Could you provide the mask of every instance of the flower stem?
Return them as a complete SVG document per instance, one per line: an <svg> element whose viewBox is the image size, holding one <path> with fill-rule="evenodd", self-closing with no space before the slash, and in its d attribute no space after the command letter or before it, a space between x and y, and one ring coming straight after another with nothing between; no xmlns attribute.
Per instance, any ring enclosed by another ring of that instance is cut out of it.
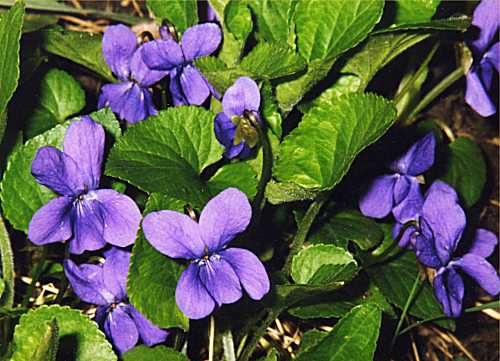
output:
<svg viewBox="0 0 500 361"><path fill-rule="evenodd" d="M401 314L395 331L391 342L391 350L394 346L405 318L407 314L409 308L414 299L420 284L421 284L421 271L419 271L415 280L409 295L407 299Z"/></svg>
<svg viewBox="0 0 500 361"><path fill-rule="evenodd" d="M234 347L234 343L232 333L230 329L228 329L222 333L222 343L223 347L224 359L226 361L236 361L236 359Z"/></svg>
<svg viewBox="0 0 500 361"><path fill-rule="evenodd" d="M14 266L13 253L8 232L7 231L4 223L0 215L0 253L2 276L3 280L5 283L5 288L3 293L0 298L0 306L4 306L9 308L12 307L14 299Z"/></svg>
<svg viewBox="0 0 500 361"><path fill-rule="evenodd" d="M289 273L293 257L299 252L303 245L306 239L310 229L315 219L321 208L328 198L330 194L329 192L324 192L319 194L318 194L309 207L307 211L302 220L298 226L298 229L292 243L290 252L287 258L283 269L285 273Z"/></svg>
<svg viewBox="0 0 500 361"><path fill-rule="evenodd" d="M456 69L446 77L439 83L424 97L410 114L407 119L407 121L403 123L404 126L408 126L414 123L418 114L426 107L437 97L456 81L460 79L464 75L464 71L462 67L459 67Z"/></svg>
<svg viewBox="0 0 500 361"><path fill-rule="evenodd" d="M211 361L215 360L214 359L213 357L214 355L214 351L215 331L215 319L213 315L210 316L209 335L209 356L208 360Z"/></svg>
<svg viewBox="0 0 500 361"><path fill-rule="evenodd" d="M258 224L259 222L261 212L265 204L265 191L267 184L271 178L273 161L272 151L271 147L267 133L259 122L255 122L254 125L258 133L258 135L262 145L263 157L261 175L256 195L253 201L253 211L255 215L255 220L254 224Z"/></svg>
<svg viewBox="0 0 500 361"><path fill-rule="evenodd" d="M246 344L246 346L241 353L241 355L237 361L248 361L252 355L259 342L260 338L264 336L268 326L276 319L282 310L281 308L278 310L270 310L267 315L265 319L261 322L260 326L252 333L250 339Z"/></svg>
<svg viewBox="0 0 500 361"><path fill-rule="evenodd" d="M37 263L32 270L31 275L31 281L25 294L22 301L22 307L27 307L37 282L42 273L44 264L48 254L48 249L47 245L42 247L42 252L40 260Z"/></svg>

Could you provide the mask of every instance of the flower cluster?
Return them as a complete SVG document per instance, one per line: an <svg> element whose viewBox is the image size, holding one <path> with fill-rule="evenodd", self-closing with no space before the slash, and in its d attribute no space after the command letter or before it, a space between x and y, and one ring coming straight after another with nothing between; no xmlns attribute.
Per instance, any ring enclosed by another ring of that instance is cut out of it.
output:
<svg viewBox="0 0 500 361"><path fill-rule="evenodd" d="M456 253L466 226L466 214L460 206L457 194L453 188L441 180L434 181L423 196L417 176L425 172L434 164L435 140L433 134L429 133L416 143L390 166L395 174L381 176L372 181L367 192L360 200L360 208L363 214L371 217L382 218L392 212L397 222L394 228L393 236L400 239L398 246L415 250L418 259L424 266L437 270L433 283L435 296L442 305L445 314L451 317L458 317L461 313L464 294L464 283L460 272L470 275L487 293L494 296L500 293L500 280L495 268L485 260L494 250L498 242L497 237L491 232L484 229L476 230L473 242L467 253L460 255Z"/></svg>

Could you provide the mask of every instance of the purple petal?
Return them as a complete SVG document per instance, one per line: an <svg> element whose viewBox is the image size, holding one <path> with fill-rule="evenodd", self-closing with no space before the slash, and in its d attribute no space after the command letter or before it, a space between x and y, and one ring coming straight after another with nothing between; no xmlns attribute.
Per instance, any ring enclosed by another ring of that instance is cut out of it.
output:
<svg viewBox="0 0 500 361"><path fill-rule="evenodd" d="M436 142L433 132L429 132L428 134L414 144L399 158L391 164L390 168L396 172L402 174L406 174L416 176L422 174L430 168L434 162Z"/></svg>
<svg viewBox="0 0 500 361"><path fill-rule="evenodd" d="M80 176L84 184L84 188L91 190L98 188L100 180L105 142L105 135L103 127L99 124L95 122L88 116L82 116L79 121L73 121L68 128L65 135L63 145L64 153L70 156L76 163L80 172Z"/></svg>
<svg viewBox="0 0 500 361"><path fill-rule="evenodd" d="M187 105L189 104L185 97L180 84L180 77L179 77L177 69L173 69L170 73L170 77L169 88L172 98L174 106L178 106Z"/></svg>
<svg viewBox="0 0 500 361"><path fill-rule="evenodd" d="M485 258L490 256L494 251L498 243L498 238L494 233L489 231L485 229L477 229L474 236L474 240L472 246L468 252Z"/></svg>
<svg viewBox="0 0 500 361"><path fill-rule="evenodd" d="M125 247L134 243L142 216L139 209L134 201L129 197L116 191L108 189L95 190L95 194L100 204L102 214L104 221L104 230L103 237L106 242L119 247Z"/></svg>
<svg viewBox="0 0 500 361"><path fill-rule="evenodd" d="M192 262L182 274L178 281L176 289L176 303L183 313L190 319L201 319L209 315L213 310L215 306L215 301L201 282L198 275L199 271L199 266Z"/></svg>
<svg viewBox="0 0 500 361"><path fill-rule="evenodd" d="M126 311L127 306L123 304L120 304L110 312L104 323L104 329L107 336L111 339L112 343L120 355L134 347L137 343L139 339L139 334L135 323Z"/></svg>
<svg viewBox="0 0 500 361"><path fill-rule="evenodd" d="M453 270L453 268L447 268L449 269L444 269L437 274L433 282L434 292L436 297L443 307L443 312L450 317L456 317L460 316L462 305L462 301L464 293L464 284L462 279L458 273Z"/></svg>
<svg viewBox="0 0 500 361"><path fill-rule="evenodd" d="M131 253L128 251L123 250L116 247L111 247L110 249L104 252L105 262L103 268L103 281L107 289L113 293L118 300L122 300L126 298L126 284L130 261Z"/></svg>
<svg viewBox="0 0 500 361"><path fill-rule="evenodd" d="M485 52L498 32L499 24L499 5L497 0L482 0L475 9L473 14L472 25L479 29L479 35L476 39L471 41L470 45L476 54L481 54Z"/></svg>
<svg viewBox="0 0 500 361"><path fill-rule="evenodd" d="M242 151L244 146L244 142L241 142L236 145L234 143L234 137L236 129L236 126L226 114L221 112L216 115L214 125L214 129L217 140L226 148L224 154L226 158L231 159L238 156Z"/></svg>
<svg viewBox="0 0 500 361"><path fill-rule="evenodd" d="M461 268L466 273L472 277L484 290L492 296L496 296L500 291L500 280L497 272L493 266L482 257L475 254L468 253L453 262L453 264Z"/></svg>
<svg viewBox="0 0 500 361"><path fill-rule="evenodd" d="M118 114L120 118L125 120L132 125L150 116L158 114L152 100L152 95L150 91L132 82L128 82L124 83L119 83L107 84L102 87L102 103L109 105L113 112Z"/></svg>
<svg viewBox="0 0 500 361"><path fill-rule="evenodd" d="M181 44L182 42L182 49L187 62L193 61L196 58L209 55L217 49L222 40L222 36L220 28L217 24L209 23L193 25L185 31L182 37Z"/></svg>
<svg viewBox="0 0 500 361"><path fill-rule="evenodd" d="M179 82L182 88L182 91L189 104L196 105L201 105L207 99L210 94L210 90L205 79L197 69L192 65L187 65L183 67L183 68L179 78Z"/></svg>
<svg viewBox="0 0 500 361"><path fill-rule="evenodd" d="M250 222L252 214L252 210L249 202L245 194L236 188L228 188L220 193L209 201L201 213L199 220L199 224L201 236L205 244L207 245L210 252L218 251L234 238L238 234L244 231Z"/></svg>
<svg viewBox="0 0 500 361"><path fill-rule="evenodd" d="M142 47L142 55L144 63L151 69L168 71L184 63L184 56L181 48L179 44L172 40L156 40L147 42Z"/></svg>
<svg viewBox="0 0 500 361"><path fill-rule="evenodd" d="M500 70L500 43L498 42L492 46L484 56L483 59L484 60L488 61L496 70L498 73Z"/></svg>
<svg viewBox="0 0 500 361"><path fill-rule="evenodd" d="M466 75L466 86L465 99L467 104L483 117L487 117L496 113L496 106L492 101L484 84L483 85L482 72L485 67L473 66Z"/></svg>
<svg viewBox="0 0 500 361"><path fill-rule="evenodd" d="M104 219L101 206L97 199L95 192L90 192L84 196L84 199L76 202L74 207L72 216L73 228L73 237L69 242L69 249L72 254L80 254L86 251L92 251L97 250L105 246L106 243L103 236L104 232Z"/></svg>
<svg viewBox="0 0 500 361"><path fill-rule="evenodd" d="M257 300L261 299L269 292L270 286L270 281L264 266L257 256L245 249L237 248L229 248L219 253L232 267L239 279L243 287L252 299Z"/></svg>
<svg viewBox="0 0 500 361"><path fill-rule="evenodd" d="M404 197L393 209L393 214L397 221L401 223L405 223L409 221L417 219L419 215L423 205L424 200L420 189L420 185L415 177L403 176L396 181L396 184L394 190L395 198L398 199L397 194L401 194L398 185L403 182L408 183L407 191Z"/></svg>
<svg viewBox="0 0 500 361"><path fill-rule="evenodd" d="M254 111L258 112L260 105L260 93L257 84L250 77L239 77L232 86L228 88L224 95L222 102L222 110L230 117L234 115L241 116L245 110Z"/></svg>
<svg viewBox="0 0 500 361"><path fill-rule="evenodd" d="M242 292L239 280L235 272L229 263L223 258L217 254L211 256L208 260L198 261L199 272L198 276L201 282L212 297L219 306L223 304L228 304L238 301L242 296Z"/></svg>
<svg viewBox="0 0 500 361"><path fill-rule="evenodd" d="M116 297L105 285L103 279L103 269L102 265L83 264L79 266L69 259L64 260L64 273L72 286L74 292L82 301L93 304L105 306L121 299Z"/></svg>
<svg viewBox="0 0 500 361"><path fill-rule="evenodd" d="M50 201L35 212L28 226L28 237L30 241L37 245L41 245L68 240L72 235L70 215L72 207L72 199L68 197L58 197Z"/></svg>
<svg viewBox="0 0 500 361"><path fill-rule="evenodd" d="M54 147L47 146L39 149L38 150L31 166L31 173L36 178L37 182L45 186L62 195L71 196L77 195L84 189L81 175L76 162L70 157Z"/></svg>
<svg viewBox="0 0 500 361"><path fill-rule="evenodd" d="M132 306L129 306L128 310L133 319L135 323L141 339L146 345L150 347L157 344L165 341L169 333L169 331L160 328L147 319Z"/></svg>
<svg viewBox="0 0 500 361"><path fill-rule="evenodd" d="M417 228L413 225L406 228L403 233L398 243L399 247L404 248L414 249L416 245ZM393 228L392 233L392 238L397 241L399 236L400 238L400 233L403 228L403 223L396 223Z"/></svg>
<svg viewBox="0 0 500 361"><path fill-rule="evenodd" d="M114 74L121 80L126 80L130 73L130 60L137 46L137 40L135 34L127 27L121 24L119 25L109 26L104 33L102 44L102 50L104 59Z"/></svg>
<svg viewBox="0 0 500 361"><path fill-rule="evenodd" d="M156 212L150 213L144 217L142 224L143 231L146 238L152 246L160 252L170 257L175 258L197 259L205 256L205 245L201 238L198 224L189 217L178 212L167 210Z"/></svg>
<svg viewBox="0 0 500 361"><path fill-rule="evenodd" d="M432 236L432 232L426 222L425 219L421 219L420 224L421 232L414 235L416 256L421 263L428 267L436 269L443 267L447 263L443 263L439 257L434 240Z"/></svg>
<svg viewBox="0 0 500 361"><path fill-rule="evenodd" d="M393 207L394 192L394 188L397 177L394 175L384 175L374 179L367 191L362 197L359 202L359 206L362 213L366 216L376 218L384 218L390 213Z"/></svg>
<svg viewBox="0 0 500 361"><path fill-rule="evenodd" d="M450 259L461 237L466 224L466 219L465 214L458 202L458 197L454 189L444 182L440 181L435 181L431 186L427 192L422 210L422 216L425 220L432 231L436 250L438 255L441 260L443 265L446 265Z"/></svg>
<svg viewBox="0 0 500 361"><path fill-rule="evenodd" d="M168 71L164 71L152 70L147 67L143 60L143 49L144 45L143 45L135 51L131 59L130 65L132 78L138 82L142 87L149 87L163 78L168 74Z"/></svg>

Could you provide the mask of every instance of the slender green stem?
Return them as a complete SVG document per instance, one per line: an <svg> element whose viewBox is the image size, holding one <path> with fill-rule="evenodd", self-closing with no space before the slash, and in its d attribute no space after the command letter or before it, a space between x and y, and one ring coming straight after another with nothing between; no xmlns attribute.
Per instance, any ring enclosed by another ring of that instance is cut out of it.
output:
<svg viewBox="0 0 500 361"><path fill-rule="evenodd" d="M265 204L265 191L267 184L271 178L273 161L272 151L268 136L266 132L261 124L255 121L254 125L258 133L258 135L262 145L263 155L261 175L256 195L253 201L253 211L255 215L256 222L254 222L255 224L259 223L260 214Z"/></svg>
<svg viewBox="0 0 500 361"><path fill-rule="evenodd" d="M415 280L409 295L407 299L401 314L393 337L391 343L391 350L395 344L396 341L405 318L407 314L409 308L414 299L414 298L421 283L421 272L419 271Z"/></svg>
<svg viewBox="0 0 500 361"><path fill-rule="evenodd" d="M234 347L234 343L232 333L230 329L228 329L222 333L222 341L224 357L225 361L236 361L236 359Z"/></svg>
<svg viewBox="0 0 500 361"><path fill-rule="evenodd" d="M9 308L13 306L14 296L14 265L13 252L11 246L9 235L6 228L0 215L0 255L2 271L2 277L5 284L5 288L3 293L0 298L0 306L7 307Z"/></svg>
<svg viewBox="0 0 500 361"><path fill-rule="evenodd" d="M298 229L292 243L290 252L287 258L283 269L286 274L290 272L291 265L293 257L299 252L303 245L306 239L310 229L315 219L321 208L328 198L330 194L329 192L319 193L310 205L307 211L302 220L298 226Z"/></svg>
<svg viewBox="0 0 500 361"><path fill-rule="evenodd" d="M245 334L242 338L238 346L236 353L236 356L238 359L241 354L248 338L248 334Z"/></svg>
<svg viewBox="0 0 500 361"><path fill-rule="evenodd" d="M142 18L125 14L121 14L93 9L79 9L71 7L61 3L56 2L50 3L46 1L38 3L33 1L26 3L26 9L30 10L57 13L66 14L72 14L85 16L106 18L117 21L133 25L138 23L143 20ZM9 7L14 4L14 0L0 0L0 7Z"/></svg>
<svg viewBox="0 0 500 361"><path fill-rule="evenodd" d="M410 125L415 122L417 115L425 108L437 97L442 93L450 86L464 75L464 71L462 67L459 67L456 69L446 77L439 83L424 97L410 114L407 119L408 120L402 124L406 126Z"/></svg>
<svg viewBox="0 0 500 361"><path fill-rule="evenodd" d="M209 361L213 361L214 359L214 353L215 333L215 319L213 315L210 316L209 335L209 355L208 359Z"/></svg>
<svg viewBox="0 0 500 361"><path fill-rule="evenodd" d="M398 336L402 335L419 326L425 323L431 322L444 319L446 319L451 318L445 315L440 315L442 316L433 317L418 321L408 326L399 332ZM500 306L500 301L493 301L488 303L487 303L480 306L472 307L468 308L464 310L464 313L469 313L476 312L480 311L484 309L490 309L499 308Z"/></svg>
<svg viewBox="0 0 500 361"><path fill-rule="evenodd" d="M274 321L281 311L281 309L277 310L270 310L267 316L260 325L251 336L249 341L246 343L246 347L243 350L240 357L239 356L238 361L249 361L261 337L263 337L266 331L268 326Z"/></svg>
<svg viewBox="0 0 500 361"><path fill-rule="evenodd" d="M37 282L43 270L43 267L48 254L48 247L43 245L41 257L37 264L33 267L31 274L31 281L25 294L22 301L22 307L27 307L29 303Z"/></svg>

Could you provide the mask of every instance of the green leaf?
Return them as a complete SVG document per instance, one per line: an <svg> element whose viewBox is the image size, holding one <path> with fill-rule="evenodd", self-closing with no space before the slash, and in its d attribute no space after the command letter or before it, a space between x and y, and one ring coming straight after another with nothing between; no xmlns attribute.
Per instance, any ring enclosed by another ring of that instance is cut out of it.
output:
<svg viewBox="0 0 500 361"><path fill-rule="evenodd" d="M55 361L59 344L59 329L57 324L57 320L58 319L54 318L50 321L45 321L43 335L38 346L35 351L31 359L33 361Z"/></svg>
<svg viewBox="0 0 500 361"><path fill-rule="evenodd" d="M408 23L416 23L429 21L435 13L441 1L442 0L397 0L395 3L396 9L394 19L394 24Z"/></svg>
<svg viewBox="0 0 500 361"><path fill-rule="evenodd" d="M418 273L418 262L413 252L407 251L399 256L379 265L372 267L366 269L370 277L388 299L392 303L401 309L404 307L415 279ZM441 307L435 298L431 287L426 281L421 287L410 307L408 313L413 316L422 319L438 317L443 315ZM454 324L453 320L436 321L441 326L450 329L454 329Z"/></svg>
<svg viewBox="0 0 500 361"><path fill-rule="evenodd" d="M189 361L189 359L184 355L178 352L173 349L163 346L159 346L152 348L148 347L144 345L140 345L131 350L127 352L123 355L123 361Z"/></svg>
<svg viewBox="0 0 500 361"><path fill-rule="evenodd" d="M308 242L313 243L333 243L337 245L345 244L349 241L356 243L360 249L366 251L376 246L382 241L384 234L382 230L377 223L370 218L363 216L359 211L353 210L344 210L334 215L325 222L319 229L313 230L308 238Z"/></svg>
<svg viewBox="0 0 500 361"><path fill-rule="evenodd" d="M258 1L250 1L249 4L256 19L256 31L255 35L257 39L269 42L278 42L282 44L287 44L291 47L295 47L295 31L294 33L292 18L295 10L296 2L295 0L260 0Z"/></svg>
<svg viewBox="0 0 500 361"><path fill-rule="evenodd" d="M309 62L316 59L332 59L361 42L379 21L383 10L384 2L377 0L341 0L333 1L311 0L300 0L297 5L295 15L298 50L304 59Z"/></svg>
<svg viewBox="0 0 500 361"><path fill-rule="evenodd" d="M273 90L269 82L264 82L261 89L261 101L262 105L261 108L262 117L264 118L265 123L269 126L272 131L278 138L282 138L282 118L273 94Z"/></svg>
<svg viewBox="0 0 500 361"><path fill-rule="evenodd" d="M62 70L56 69L51 69L46 73L41 82L40 90L38 98L38 104L28 118L25 133L28 139L43 132L66 120L70 116L82 110L85 105L85 93L76 80L69 74Z"/></svg>
<svg viewBox="0 0 500 361"><path fill-rule="evenodd" d="M15 281L13 252L10 237L0 214L0 250L1 272L1 278L0 278L2 285L0 293L0 307L12 307L14 299L14 291Z"/></svg>
<svg viewBox="0 0 500 361"><path fill-rule="evenodd" d="M3 137L6 126L6 114L7 106L18 84L20 74L19 63L20 40L23 22L23 18L25 6L23 2L19 1L14 4L0 19L0 54L2 54L0 58L0 142Z"/></svg>
<svg viewBox="0 0 500 361"><path fill-rule="evenodd" d="M226 64L221 59L210 56L196 58L194 62L196 67L217 91L222 94L232 85L237 78L247 75L245 72L238 68L228 68Z"/></svg>
<svg viewBox="0 0 500 361"><path fill-rule="evenodd" d="M106 165L106 174L127 181L141 189L147 192L157 192L173 195L177 198L184 199L197 194L200 201L207 197L208 191L206 186L199 176L203 169L221 158L223 149L216 139L213 129L215 114L200 107L188 106L171 108L162 111L156 116L130 127L126 133L118 140L112 149Z"/></svg>
<svg viewBox="0 0 500 361"><path fill-rule="evenodd" d="M309 350L319 344L328 334L327 332L321 331L316 329L312 329L308 331L307 331L302 335L300 344L299 353L308 351Z"/></svg>
<svg viewBox="0 0 500 361"><path fill-rule="evenodd" d="M177 31L181 33L185 31L188 28L198 23L198 15L197 0L171 0L167 1L163 0L147 0L146 3L148 8L153 14L160 24L164 19L173 24Z"/></svg>
<svg viewBox="0 0 500 361"><path fill-rule="evenodd" d="M232 187L236 187L245 193L249 199L254 197L257 191L258 181L258 175L250 165L246 162L240 162L242 161L228 164L221 167L209 181L208 184L210 190L212 194L217 194L227 188Z"/></svg>
<svg viewBox="0 0 500 361"><path fill-rule="evenodd" d="M486 183L486 178L487 174L486 163L480 147L471 140L465 137L459 137L448 145L445 171L440 178L449 184L456 190L464 204L468 208L472 207L480 198Z"/></svg>
<svg viewBox="0 0 500 361"><path fill-rule="evenodd" d="M164 328L178 327L187 330L189 326L189 321L177 306L175 299L175 291L178 280L184 268L180 263L160 253L149 244L141 231L133 247L131 260L127 282L127 293L131 303L152 322L158 326ZM168 209L182 212L186 202L153 193L149 198L146 207L145 214L155 211ZM199 204L193 204L196 208Z"/></svg>
<svg viewBox="0 0 500 361"><path fill-rule="evenodd" d="M372 360L376 349L378 336L381 323L381 310L374 304L369 303L354 307L351 311L336 324L331 332L326 336L315 346L304 352L300 353L296 359L298 361L363 361Z"/></svg>
<svg viewBox="0 0 500 361"><path fill-rule="evenodd" d="M385 133L392 124L395 116L395 110L391 103L383 98L372 94L360 94L356 93L342 96L324 106L314 108L304 116L298 127L291 132L282 142L277 160L274 165L274 175L280 182L292 182L304 188L318 190L332 189L344 176L357 155L366 147Z"/></svg>
<svg viewBox="0 0 500 361"><path fill-rule="evenodd" d="M463 32L467 30L471 22L470 18L464 15L460 15L458 16L452 16L448 18L428 21L426 22L398 24L388 28L384 28L373 31L372 35L391 32L395 32L405 30L432 30L455 31L459 31Z"/></svg>
<svg viewBox="0 0 500 361"><path fill-rule="evenodd" d="M4 214L14 228L21 231L27 232L28 226L34 212L56 196L51 190L37 183L35 179L31 174L31 163L38 149L44 146L50 146L61 147L63 140L69 121L49 130L29 140L23 145L15 149L9 159L0 187L0 197ZM115 137L119 134L120 130L119 125L112 112L108 109L104 109L89 115L96 121L102 124L108 133Z"/></svg>
<svg viewBox="0 0 500 361"><path fill-rule="evenodd" d="M66 306L53 305L49 306L44 305L36 309L33 309L21 316L20 322L15 329L13 343L14 343L12 361L22 361L31 360L41 342L43 342L46 330L46 321L51 322L55 319L58 326L59 346L58 357L65 360L84 361L116 361L117 358L113 351L111 346L106 340L105 336L98 328L97 324L79 312Z"/></svg>
<svg viewBox="0 0 500 361"><path fill-rule="evenodd" d="M225 9L225 23L230 32L235 36L237 40L245 42L248 36L251 32L253 27L252 17L250 11L248 7L244 2L240 1L230 1Z"/></svg>
<svg viewBox="0 0 500 361"><path fill-rule="evenodd" d="M272 204L276 205L287 202L291 202L305 200L312 200L316 196L316 192L306 189L302 188L295 184L290 182L278 182L271 180L266 187L266 197L268 201Z"/></svg>
<svg viewBox="0 0 500 361"><path fill-rule="evenodd" d="M89 69L109 81L116 81L113 76L102 55L102 36L85 32L81 32L66 30L55 27L41 31L41 45L44 50L48 52L70 60Z"/></svg>
<svg viewBox="0 0 500 361"><path fill-rule="evenodd" d="M335 282L341 282L349 280L354 276L357 271L357 264L351 254L342 248L331 245L326 245L318 244L306 248L300 251L292 260L291 275L293 280L298 284L323 284Z"/></svg>

